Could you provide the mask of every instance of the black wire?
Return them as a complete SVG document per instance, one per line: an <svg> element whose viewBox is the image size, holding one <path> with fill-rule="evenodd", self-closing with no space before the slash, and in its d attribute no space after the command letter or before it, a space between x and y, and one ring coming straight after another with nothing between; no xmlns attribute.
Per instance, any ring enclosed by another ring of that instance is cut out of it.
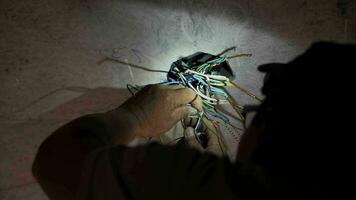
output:
<svg viewBox="0 0 356 200"><path fill-rule="evenodd" d="M132 95L133 97L135 94L136 93L131 90L134 89L136 90L136 92L140 90L134 86L130 84L127 84L126 86L128 90Z"/></svg>

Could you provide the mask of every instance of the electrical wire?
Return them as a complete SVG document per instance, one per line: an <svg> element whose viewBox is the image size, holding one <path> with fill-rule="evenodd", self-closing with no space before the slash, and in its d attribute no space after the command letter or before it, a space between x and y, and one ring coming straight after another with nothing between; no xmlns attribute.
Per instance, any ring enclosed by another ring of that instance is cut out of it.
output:
<svg viewBox="0 0 356 200"><path fill-rule="evenodd" d="M250 57L253 55L251 54L238 54L231 56L227 57L227 59L231 59L241 57Z"/></svg>
<svg viewBox="0 0 356 200"><path fill-rule="evenodd" d="M234 46L229 48L228 48L224 50L220 53L216 55L219 57L228 52L234 50L236 50L236 46Z"/></svg>
<svg viewBox="0 0 356 200"><path fill-rule="evenodd" d="M255 99L261 102L263 100L252 93L245 89L235 82L231 80L230 79L230 83L235 87L246 94Z"/></svg>
<svg viewBox="0 0 356 200"><path fill-rule="evenodd" d="M127 84L126 86L128 90L132 95L133 97L135 94L136 93L140 90L137 86L130 85L132 84ZM134 90L136 91L133 91Z"/></svg>
<svg viewBox="0 0 356 200"><path fill-rule="evenodd" d="M163 85L182 85L191 89L201 98L203 106L202 111L191 118L197 118L197 122L194 128L196 138L201 142L198 135L205 131L200 128L207 129L218 137L221 150L225 153L227 148L222 139L222 134L219 128L219 123L221 123L225 126L233 127L235 131L240 131L240 129L232 125L229 118L227 115L243 123L244 119L241 113L243 108L232 97L225 88L228 87L235 87L254 99L261 101L261 99L225 76L219 74L219 68L221 64L228 61L229 59L246 56L251 56L251 54L239 54L231 56L224 56L222 55L237 48L235 47L231 47L218 54L215 58L204 63L196 65L197 64L189 64L182 61L176 62L177 65L169 71L151 69L146 67L140 66L116 59L111 58L107 58L99 62L100 63L107 61L111 61L143 70L151 72L164 73L169 73L169 77L166 81L159 83ZM232 108L236 111L238 117L226 113L218 110L218 106L223 104L230 104ZM127 87L130 92L134 95L140 88L128 84ZM217 131L212 130L206 123L206 120L211 122L216 130ZM182 122L183 128L185 124Z"/></svg>
<svg viewBox="0 0 356 200"><path fill-rule="evenodd" d="M120 64L129 66L135 68L150 72L163 73L168 73L168 71L161 70L151 69L147 67L142 66L134 64L124 61L117 59L106 57L108 58L105 58L99 61L98 64L102 64L103 62L110 61L115 62Z"/></svg>

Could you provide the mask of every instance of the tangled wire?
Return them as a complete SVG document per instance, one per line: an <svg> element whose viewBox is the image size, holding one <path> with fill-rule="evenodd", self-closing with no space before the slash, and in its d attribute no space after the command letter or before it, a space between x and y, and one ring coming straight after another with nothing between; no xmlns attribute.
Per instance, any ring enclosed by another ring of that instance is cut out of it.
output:
<svg viewBox="0 0 356 200"><path fill-rule="evenodd" d="M230 104L232 108L236 111L239 117L232 116L243 124L244 118L242 114L243 106L237 104L236 102L225 88L234 87L253 98L257 100L262 100L233 81L234 75L227 60L244 56L251 56L251 54L240 54L228 57L224 55L227 52L234 49L234 47L222 51L220 54L214 55L199 52L190 56L182 58L173 63L169 71L155 70L150 69L114 59L105 59L117 62L148 71L152 72L167 73L167 80L159 84L170 85L182 85L191 89L202 99L203 109L197 116L190 116L193 118L197 118L197 122L195 126L195 134L199 142L203 143L201 137L207 129L218 137L221 144L221 148L224 153L226 148L221 140L220 124L221 124L227 127L233 127L234 130L243 130L231 124L228 116L219 109L219 105ZM141 87L137 86L127 85L127 87L132 94L139 91ZM207 123L214 124L215 130L212 130Z"/></svg>

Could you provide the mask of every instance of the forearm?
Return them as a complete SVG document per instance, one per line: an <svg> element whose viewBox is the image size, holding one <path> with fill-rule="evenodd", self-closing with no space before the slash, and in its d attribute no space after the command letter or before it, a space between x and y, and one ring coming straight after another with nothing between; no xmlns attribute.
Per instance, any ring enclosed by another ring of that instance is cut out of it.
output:
<svg viewBox="0 0 356 200"><path fill-rule="evenodd" d="M103 118L105 118L105 122L108 129L108 134L111 136L110 141L113 145L126 145L130 143L136 136L142 136L143 134L141 128L140 128L138 120L136 120L136 117L129 112L121 108L116 109L103 114Z"/></svg>
<svg viewBox="0 0 356 200"><path fill-rule="evenodd" d="M202 109L202 104L200 98L196 98L196 94L192 90L180 87L157 85L151 85L144 88L134 96L128 100L117 109L103 114L97 114L85 116L77 119L63 126L45 140L41 146L37 155L34 165L34 173L42 187L52 187L41 183L52 183L63 186L73 194L78 190L79 181L84 164L84 161L91 152L107 147L111 147L120 144L127 144L137 136L148 137L156 137L172 128L178 121L185 117Z"/></svg>

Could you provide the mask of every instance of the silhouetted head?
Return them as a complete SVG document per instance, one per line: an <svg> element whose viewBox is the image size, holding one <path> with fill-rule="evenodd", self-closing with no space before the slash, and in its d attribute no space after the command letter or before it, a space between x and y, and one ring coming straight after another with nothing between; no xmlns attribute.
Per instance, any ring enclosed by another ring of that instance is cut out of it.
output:
<svg viewBox="0 0 356 200"><path fill-rule="evenodd" d="M349 144L352 140L355 126L354 116L355 106L354 90L356 77L354 73L356 66L356 45L343 45L328 43L316 43L302 55L287 64L269 64L260 66L259 70L266 73L265 81L262 92L266 96L245 136L243 137L239 151L241 157L262 166L271 173L297 185L307 194L311 193L318 196L322 194L328 196L332 193L349 172L348 165L353 161L352 152L353 146Z"/></svg>

